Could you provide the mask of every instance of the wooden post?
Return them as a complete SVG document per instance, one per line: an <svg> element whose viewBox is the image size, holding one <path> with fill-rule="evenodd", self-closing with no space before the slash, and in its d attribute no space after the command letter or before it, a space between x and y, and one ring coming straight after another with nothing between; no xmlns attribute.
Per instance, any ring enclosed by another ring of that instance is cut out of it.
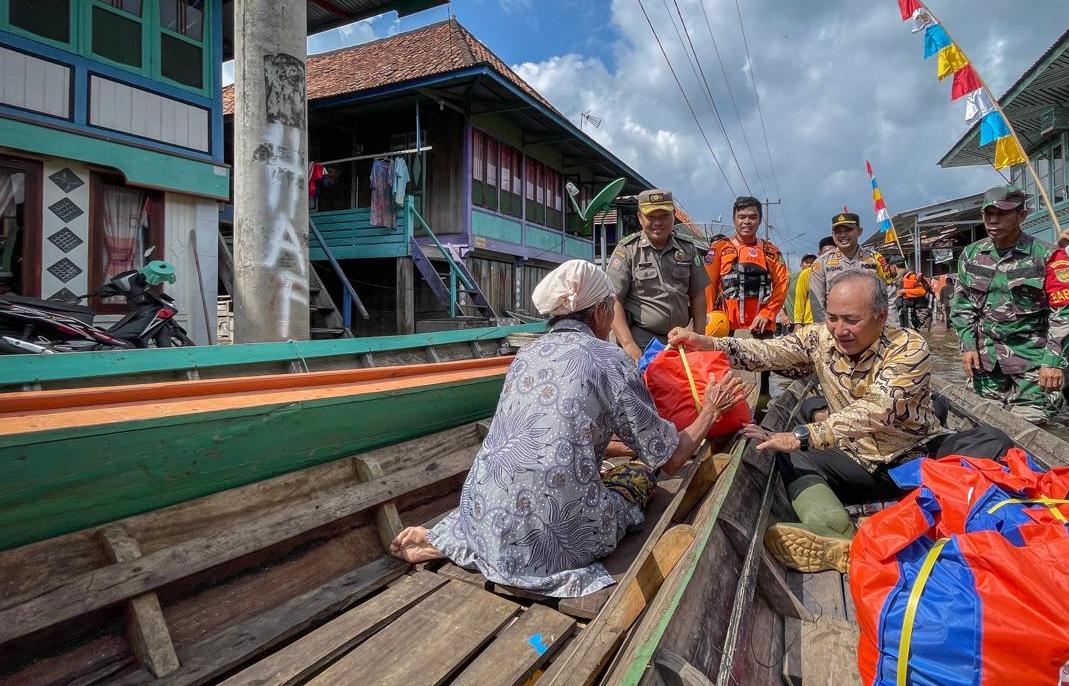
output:
<svg viewBox="0 0 1069 686"><path fill-rule="evenodd" d="M414 282L414 265L412 259L408 257L401 257L396 259L396 324L398 335L409 335L415 333L415 305Z"/></svg>
<svg viewBox="0 0 1069 686"><path fill-rule="evenodd" d="M127 626L129 638L134 652L138 659L158 678L177 670L179 663L156 593L150 592L131 598L127 603ZM100 538L106 553L113 562L120 563L137 559L142 556L138 542L124 529L117 527L110 527L100 531Z"/></svg>
<svg viewBox="0 0 1069 686"><path fill-rule="evenodd" d="M387 552L391 543L400 532L403 527L397 508L392 502L385 502L375 508L376 523L380 539ZM384 472L378 460L372 457L363 456L354 458L358 474L361 480L367 482L384 477Z"/></svg>

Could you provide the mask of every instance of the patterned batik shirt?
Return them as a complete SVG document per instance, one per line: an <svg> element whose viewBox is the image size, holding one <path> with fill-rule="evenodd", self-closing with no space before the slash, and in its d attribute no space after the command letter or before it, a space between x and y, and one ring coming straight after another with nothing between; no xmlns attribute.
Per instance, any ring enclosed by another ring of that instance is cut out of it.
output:
<svg viewBox="0 0 1069 686"><path fill-rule="evenodd" d="M678 433L671 423L660 418L635 364L619 347L595 337L587 326L572 320L563 320L535 342L521 349L509 369L491 427L464 483L459 506L429 532L430 543L459 566L478 569L488 580L557 597L574 597L588 594L614 583L598 560L612 552L624 534L644 523L643 511L603 485L599 470L608 443L614 432L649 468L657 469L671 457L678 444Z"/></svg>
<svg viewBox="0 0 1069 686"><path fill-rule="evenodd" d="M968 246L961 255L951 308L951 321L958 336L962 352L978 352L983 370L1017 376L1042 367L1061 368L1066 367L1064 342L1069 333L1069 308L1051 303L1044 285L1049 272L1067 271L1064 265L1059 269L1054 249L1024 233L1013 247L1001 256L989 237Z"/></svg>
<svg viewBox="0 0 1069 686"><path fill-rule="evenodd" d="M943 431L932 409L929 353L926 341L916 332L887 325L878 340L854 360L839 350L825 324L814 324L781 338L766 340L723 338L709 339L715 348L727 353L733 366L752 371L804 370L816 374L831 413L827 419L809 424L811 449L837 448L850 456L870 472L883 464L892 462L923 440Z"/></svg>

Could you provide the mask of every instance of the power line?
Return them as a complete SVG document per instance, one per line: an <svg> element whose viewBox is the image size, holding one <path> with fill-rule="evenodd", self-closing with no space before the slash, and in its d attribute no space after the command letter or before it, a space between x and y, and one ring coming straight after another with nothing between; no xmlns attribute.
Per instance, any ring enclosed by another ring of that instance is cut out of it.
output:
<svg viewBox="0 0 1069 686"><path fill-rule="evenodd" d="M687 60L693 54L694 62L697 66L695 76L704 86L704 93L727 143L730 152L748 193L752 194L751 190L729 136L713 97L710 85L705 75L699 58L691 38L690 32L682 15L677 0L672 0L681 25L691 51ZM667 12L686 55L687 47L683 44L683 40L667 5L667 0L663 0Z"/></svg>
<svg viewBox="0 0 1069 686"><path fill-rule="evenodd" d="M778 197L782 197L767 135L767 129L760 102L756 81L753 62L750 53L739 2L735 0L740 29L744 47L751 84L754 92L756 106L760 122L774 184ZM781 208L781 215L786 223L786 217Z"/></svg>
<svg viewBox="0 0 1069 686"><path fill-rule="evenodd" d="M718 158L684 89L658 36L655 28L641 0L636 0L646 20L669 69L684 100L714 160L732 195L736 194Z"/></svg>
<svg viewBox="0 0 1069 686"><path fill-rule="evenodd" d="M704 0L698 0L702 11L714 51L723 75L729 96L731 102L740 126L749 157L753 166L763 193L767 194L766 186L751 146L744 122L737 104L724 63L721 57Z"/></svg>

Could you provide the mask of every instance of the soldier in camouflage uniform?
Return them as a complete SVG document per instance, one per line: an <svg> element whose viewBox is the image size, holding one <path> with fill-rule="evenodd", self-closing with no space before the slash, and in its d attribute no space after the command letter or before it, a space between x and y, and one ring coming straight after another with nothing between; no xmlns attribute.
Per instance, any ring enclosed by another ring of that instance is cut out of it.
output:
<svg viewBox="0 0 1069 686"><path fill-rule="evenodd" d="M984 195L983 214L988 237L967 247L960 258L951 313L951 322L959 339L965 373L971 377L975 392L983 397L999 401L1017 415L1034 422L1046 421L1057 411L1066 363L1065 346L1069 337L1069 307L1052 307L1045 285L1049 270L1057 268L1052 259L1055 249L1021 232L1020 224L1027 215L1024 194L1012 185L989 189Z"/></svg>

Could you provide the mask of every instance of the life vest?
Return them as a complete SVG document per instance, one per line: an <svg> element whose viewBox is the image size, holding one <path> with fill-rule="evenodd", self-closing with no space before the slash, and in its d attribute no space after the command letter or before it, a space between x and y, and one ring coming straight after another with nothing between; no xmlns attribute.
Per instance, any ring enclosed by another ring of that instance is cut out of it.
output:
<svg viewBox="0 0 1069 686"><path fill-rule="evenodd" d="M721 242L727 243L721 247L721 262L731 262L732 266L729 272L721 276L720 305L725 301L756 298L760 303L766 301L772 293L772 277L768 264L778 259L778 250L770 243L760 239L756 245L749 246L739 243L734 236Z"/></svg>
<svg viewBox="0 0 1069 686"><path fill-rule="evenodd" d="M926 296L931 290L930 285L925 277L921 274L914 272L907 272L902 279L902 287L905 291L904 297L909 298L921 298Z"/></svg>

